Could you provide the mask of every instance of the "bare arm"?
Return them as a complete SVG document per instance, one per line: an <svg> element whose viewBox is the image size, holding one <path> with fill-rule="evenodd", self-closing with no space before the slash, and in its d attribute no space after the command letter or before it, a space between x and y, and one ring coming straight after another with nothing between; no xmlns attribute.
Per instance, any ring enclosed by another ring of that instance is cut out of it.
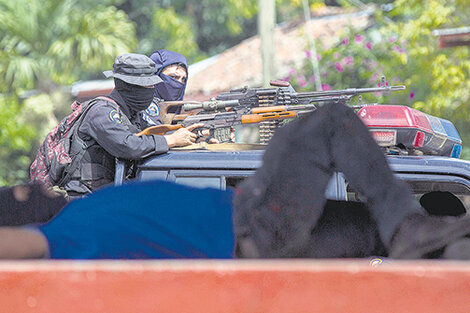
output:
<svg viewBox="0 0 470 313"><path fill-rule="evenodd" d="M201 123L197 123L199 124L194 124L184 128L181 128L177 130L169 135L164 136L167 142L169 148L174 147L186 146L192 144L196 142L197 136L196 134L192 132L195 128L201 127L204 125Z"/></svg>
<svg viewBox="0 0 470 313"><path fill-rule="evenodd" d="M23 259L42 258L46 258L48 254L48 243L46 237L38 231L19 227L0 227L0 259Z"/></svg>

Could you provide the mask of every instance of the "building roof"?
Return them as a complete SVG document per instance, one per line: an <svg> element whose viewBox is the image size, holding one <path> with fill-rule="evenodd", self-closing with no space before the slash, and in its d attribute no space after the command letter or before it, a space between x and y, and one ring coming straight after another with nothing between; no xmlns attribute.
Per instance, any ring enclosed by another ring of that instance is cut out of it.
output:
<svg viewBox="0 0 470 313"><path fill-rule="evenodd" d="M217 55L189 66L189 78L186 93L187 98L194 99L207 99L221 92L245 86L258 87L262 85L262 74L261 41L260 36L256 35L243 41L239 44ZM373 16L376 7L368 5L366 9L350 13L344 9L338 8L328 11L330 15L315 17L306 22L283 24L275 26L275 57L276 79L287 77L291 69L300 67L305 60L309 36L316 40L321 39L324 44L329 45L339 42L340 36L345 27L351 26L356 29L362 30L372 25L374 21Z"/></svg>
<svg viewBox="0 0 470 313"><path fill-rule="evenodd" d="M73 84L70 91L73 98L81 100L84 100L96 97L102 95L106 95L110 93L114 87L114 79L108 79L106 80L99 80L83 81L79 81Z"/></svg>
<svg viewBox="0 0 470 313"><path fill-rule="evenodd" d="M432 34L439 37L439 47L442 48L452 47L459 46L470 46L470 26L466 26L468 27L453 28L433 30Z"/></svg>

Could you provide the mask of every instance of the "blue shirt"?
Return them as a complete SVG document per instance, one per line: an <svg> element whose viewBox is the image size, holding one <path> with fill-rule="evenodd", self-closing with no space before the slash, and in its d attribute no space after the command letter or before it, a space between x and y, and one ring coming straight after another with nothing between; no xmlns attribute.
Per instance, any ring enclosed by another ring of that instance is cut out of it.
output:
<svg viewBox="0 0 470 313"><path fill-rule="evenodd" d="M232 208L233 192L214 189L198 189L161 181L151 181L127 184L119 187L110 187L102 189L84 198L73 201L60 212L51 222L38 227L48 240L50 257L54 259L133 259L188 258L232 258L234 250L234 239L232 219Z"/></svg>

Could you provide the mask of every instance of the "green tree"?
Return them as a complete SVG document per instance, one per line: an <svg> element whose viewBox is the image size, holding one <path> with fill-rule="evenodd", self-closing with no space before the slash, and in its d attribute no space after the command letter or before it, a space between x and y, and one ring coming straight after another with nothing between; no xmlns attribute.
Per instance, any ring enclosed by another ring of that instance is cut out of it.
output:
<svg viewBox="0 0 470 313"><path fill-rule="evenodd" d="M38 143L43 139L44 127L49 127L57 118L51 115L56 109L51 98L43 95L51 95L60 90L59 85L69 85L77 80L97 76L102 70L110 67L116 55L125 52L134 51L137 43L134 24L130 21L125 13L112 6L106 7L98 5L94 7L80 6L79 1L69 0L0 0L0 96L0 105L1 109L0 120L0 184L23 182L28 177L27 170ZM19 99L32 94L40 97L42 111L34 113ZM37 120L38 115L52 118Z"/></svg>
<svg viewBox="0 0 470 313"><path fill-rule="evenodd" d="M19 122L16 118L19 112L19 107L16 96L0 96L0 181L0 185L18 182L27 179L28 172L24 170L31 163L27 153L31 148L31 142L34 137L34 132L33 128L23 122Z"/></svg>
<svg viewBox="0 0 470 313"><path fill-rule="evenodd" d="M113 7L96 7L85 12L75 0L0 0L0 32L3 36L0 40L0 86L2 92L13 93L23 90L36 89L46 92L53 90L59 84L69 84L75 81L84 73L93 72L104 65L110 66L116 55L124 52L133 51L136 45L135 31L134 26L128 19L125 13Z"/></svg>
<svg viewBox="0 0 470 313"><path fill-rule="evenodd" d="M161 48L173 49L185 54L190 63L220 52L238 43L242 40L256 34L256 23L257 1L249 0L175 0L171 1L167 0L156 1L150 0L130 0L122 1L118 0L113 2L120 8L128 12L129 16L136 23L139 42L138 52L149 54L155 50Z"/></svg>
<svg viewBox="0 0 470 313"><path fill-rule="evenodd" d="M391 84L404 84L408 87L406 92L392 94L390 97L368 97L367 100L372 101L405 104L430 114L451 120L457 127L464 141L463 158L470 158L470 148L464 146L470 143L470 92L470 64L468 47L458 47L440 50L437 37L431 35L434 29L458 27L470 24L470 10L467 1L455 0L395 0L393 10L388 13L394 21L385 20L379 11L377 15L377 26L366 31L359 32L351 27L346 30L336 45L318 51L318 56L313 56L307 52L307 57L318 57L321 69L321 78L324 88L366 87L379 82L381 76L385 75ZM313 89L313 83L311 62L305 62L305 66L301 69L292 72L291 78L299 88Z"/></svg>
<svg viewBox="0 0 470 313"><path fill-rule="evenodd" d="M470 144L470 117L469 113L470 105L470 64L468 47L460 47L439 49L438 40L431 32L435 29L450 28L466 26L470 25L470 7L467 0L414 0L410 1L396 0L394 4L395 8L391 13L398 22L385 26L382 31L385 34L394 34L407 46L404 54L399 60L400 67L406 70L405 83L415 95L413 106L428 113L449 119L455 123L460 132L464 142L464 157L470 159L470 147L465 146Z"/></svg>

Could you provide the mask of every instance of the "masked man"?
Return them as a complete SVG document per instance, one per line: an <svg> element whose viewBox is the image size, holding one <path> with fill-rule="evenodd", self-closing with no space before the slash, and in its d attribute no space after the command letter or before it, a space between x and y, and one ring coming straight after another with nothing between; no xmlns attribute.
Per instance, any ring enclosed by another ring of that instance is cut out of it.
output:
<svg viewBox="0 0 470 313"><path fill-rule="evenodd" d="M162 117L167 113L180 113L181 107L170 107L168 112L161 112L167 108L161 108L158 103L162 101L174 101L183 100L188 76L188 67L186 58L180 54L169 50L161 49L154 52L150 57L155 62L158 76L162 81L162 83L156 85L153 100L149 107L144 111L141 112L141 118L149 124L153 126L163 124Z"/></svg>
<svg viewBox="0 0 470 313"><path fill-rule="evenodd" d="M72 140L71 155L77 154L84 149L86 150L73 173L70 180L64 187L71 198L78 197L89 193L104 185L114 182L115 158L130 160L138 160L152 155L165 153L172 147L188 145L195 142L197 136L190 131L202 125L193 125L164 136L138 136L134 134L151 125L142 119L141 111L147 110L154 96L155 85L163 83L161 78L157 75L159 68L151 59L144 55L128 53L118 56L113 65L113 70L104 72L105 77L114 77L115 87L107 98L99 98L86 113L78 129L78 137Z"/></svg>
<svg viewBox="0 0 470 313"><path fill-rule="evenodd" d="M141 120L151 126L170 123L172 115L181 113L181 106L163 106L161 101L178 101L183 100L188 78L188 66L186 58L182 55L173 51L163 49L159 49L153 53L150 57L156 64L158 77L163 81L155 86L155 92L153 100L150 106L140 114ZM202 132L205 138L198 138L204 140L209 143L219 143L216 139L209 135L209 131L207 130ZM232 142L236 141L233 131L231 137Z"/></svg>

